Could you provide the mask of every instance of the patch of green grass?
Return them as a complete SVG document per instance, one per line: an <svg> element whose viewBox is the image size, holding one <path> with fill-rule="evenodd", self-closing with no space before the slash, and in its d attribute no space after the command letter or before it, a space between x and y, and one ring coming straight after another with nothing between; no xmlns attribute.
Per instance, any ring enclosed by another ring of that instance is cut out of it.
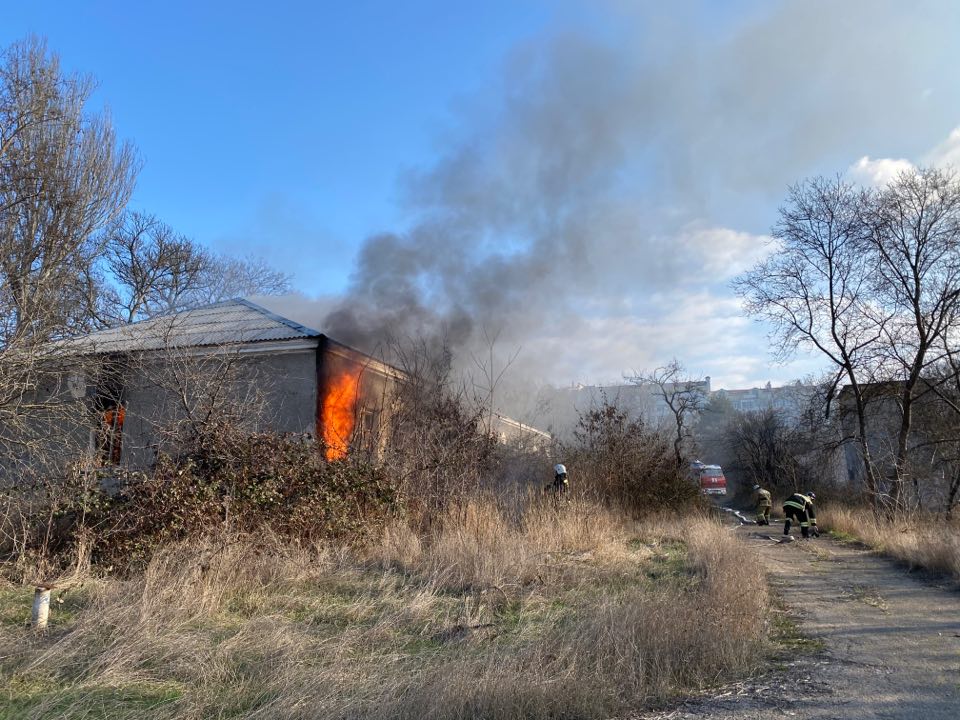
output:
<svg viewBox="0 0 960 720"><path fill-rule="evenodd" d="M813 638L805 634L797 621L790 612L780 596L773 592L772 597L771 620L772 629L771 638L777 648L782 652L798 652L814 654L823 651L825 647L824 641L819 638Z"/></svg>
<svg viewBox="0 0 960 720"><path fill-rule="evenodd" d="M143 681L114 687L91 684L68 685L44 675L16 675L3 681L3 688L0 692L0 720L12 720L41 712L43 717L71 718L84 719L125 717L134 718L183 698L183 687L177 683Z"/></svg>
<svg viewBox="0 0 960 720"><path fill-rule="evenodd" d="M831 538L843 544L860 544L860 539L848 532L836 530L828 530L827 533Z"/></svg>
<svg viewBox="0 0 960 720"><path fill-rule="evenodd" d="M24 627L30 624L34 594L34 588L27 586L14 586L0 589L0 626L15 627ZM89 594L82 586L61 591L55 590L51 593L49 613L49 626L54 627L70 625L89 603Z"/></svg>
<svg viewBox="0 0 960 720"><path fill-rule="evenodd" d="M667 541L657 545L652 556L643 567L644 575L648 581L656 583L668 582L680 585L688 585L694 582L696 578L696 573L689 563L687 547L682 541Z"/></svg>
<svg viewBox="0 0 960 720"><path fill-rule="evenodd" d="M16 717L12 714L3 714L19 709L24 709L37 699L61 689L55 681L47 676L39 673L27 675L15 673L11 676L6 677L0 676L2 691L0 691L0 717Z"/></svg>
<svg viewBox="0 0 960 720"><path fill-rule="evenodd" d="M0 589L0 625L12 627L29 625L33 598L33 589L24 587L9 587Z"/></svg>

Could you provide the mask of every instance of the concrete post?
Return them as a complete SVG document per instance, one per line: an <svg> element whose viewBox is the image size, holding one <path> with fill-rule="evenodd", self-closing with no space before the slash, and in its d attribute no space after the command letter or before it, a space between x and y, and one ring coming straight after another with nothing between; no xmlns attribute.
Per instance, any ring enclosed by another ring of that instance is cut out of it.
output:
<svg viewBox="0 0 960 720"><path fill-rule="evenodd" d="M47 626L49 613L49 609L51 590L38 587L35 590L32 612L32 620L31 625L34 630L44 630Z"/></svg>

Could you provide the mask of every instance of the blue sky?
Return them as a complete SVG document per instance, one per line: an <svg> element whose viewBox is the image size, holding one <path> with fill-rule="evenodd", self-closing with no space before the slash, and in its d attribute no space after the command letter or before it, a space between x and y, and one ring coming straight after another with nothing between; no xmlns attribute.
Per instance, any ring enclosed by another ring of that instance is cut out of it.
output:
<svg viewBox="0 0 960 720"><path fill-rule="evenodd" d="M96 101L109 107L120 133L136 143L145 162L133 204L158 215L196 239L225 250L265 253L293 274L304 292L336 292L345 285L355 246L368 234L401 220L395 197L398 171L428 159L436 136L457 97L476 91L510 47L551 22L547 4L502 2L475 4L366 2L343 3L179 2L149 3L105 2L19 4L5 9L0 42L5 45L30 33L44 36L68 69L93 74L100 83ZM304 252L312 245L330 251L321 253Z"/></svg>
<svg viewBox="0 0 960 720"><path fill-rule="evenodd" d="M413 303L400 317L447 324L469 317L463 346L469 351L481 328L501 330L506 352L522 348L518 370L554 382L605 380L678 358L726 387L788 381L818 367L813 357L775 365L766 351L764 330L742 316L728 280L768 250L764 240L788 184L815 173L844 173L869 182L899 161L938 163L955 156L960 113L959 3L930 0L907 4L880 0L670 3L601 1L383 2L21 3L5 9L0 45L34 34L45 36L68 70L90 73L100 82L95 102L109 107L120 134L136 143L144 162L132 206L158 215L179 230L222 252L262 255L292 276L298 293L275 308L325 330L326 313L343 293L372 313ZM369 235L392 231L387 262L362 251Z"/></svg>

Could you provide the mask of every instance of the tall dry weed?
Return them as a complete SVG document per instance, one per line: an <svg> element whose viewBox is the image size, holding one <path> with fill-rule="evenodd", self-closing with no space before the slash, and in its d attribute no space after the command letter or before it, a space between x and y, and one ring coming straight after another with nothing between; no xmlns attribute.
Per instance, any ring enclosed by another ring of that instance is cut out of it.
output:
<svg viewBox="0 0 960 720"><path fill-rule="evenodd" d="M478 501L450 512L424 536L399 523L386 527L379 542L360 548L300 548L261 539L218 538L166 547L154 555L144 574L123 580L89 581L85 602L75 621L38 640L0 630L11 648L0 669L13 684L42 680L44 691L25 705L21 717L82 717L96 711L111 717L376 718L490 718L605 717L733 676L751 667L761 646L766 599L757 558L720 526L707 520L663 519L640 525L600 506L531 502L520 513ZM660 555L671 576L648 574L645 567ZM684 542L687 555L666 552Z"/></svg>
<svg viewBox="0 0 960 720"><path fill-rule="evenodd" d="M918 514L894 518L878 517L866 507L825 507L817 517L822 527L859 540L880 553L903 562L912 568L921 568L944 574L960 581L960 525L935 514Z"/></svg>

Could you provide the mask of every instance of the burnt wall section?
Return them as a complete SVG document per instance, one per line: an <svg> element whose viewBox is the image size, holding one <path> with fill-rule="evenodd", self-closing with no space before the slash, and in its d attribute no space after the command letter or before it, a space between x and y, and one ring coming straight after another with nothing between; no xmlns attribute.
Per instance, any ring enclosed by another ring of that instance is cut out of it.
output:
<svg viewBox="0 0 960 720"><path fill-rule="evenodd" d="M376 454L380 452L386 439L398 386L404 376L400 371L370 356L323 336L317 349L317 378L316 435L324 441L328 459L337 460L354 450Z"/></svg>

